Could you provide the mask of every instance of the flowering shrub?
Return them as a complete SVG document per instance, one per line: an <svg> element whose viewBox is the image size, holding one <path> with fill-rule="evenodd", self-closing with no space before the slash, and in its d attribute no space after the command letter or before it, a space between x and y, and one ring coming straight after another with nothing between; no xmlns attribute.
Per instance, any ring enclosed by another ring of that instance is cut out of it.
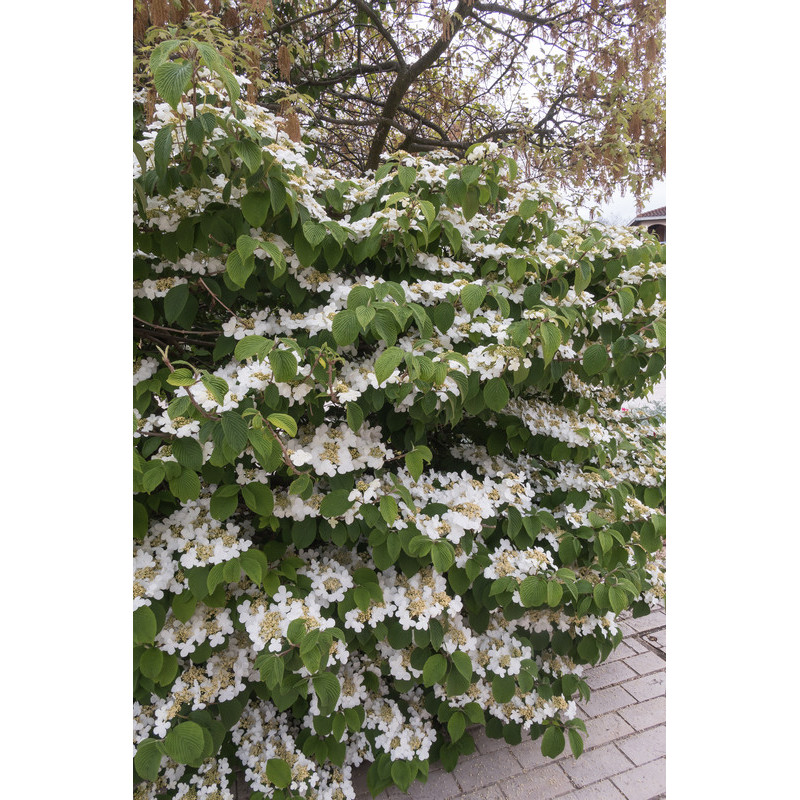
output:
<svg viewBox="0 0 800 800"><path fill-rule="evenodd" d="M622 637L614 620L625 608L643 614L663 597L663 567L653 556L663 548L663 432L657 420L620 405L649 391L664 367L664 250L642 232L591 224L567 213L556 197L539 187L515 183L516 164L496 147L473 150L465 161L395 154L376 173L354 180L315 166L313 143L293 143L278 117L238 101L239 83L209 44L171 40L157 47L151 62L161 102L150 125L140 117L135 149L134 362L134 759L137 798L230 798L231 773L241 770L255 797L353 798L352 769L366 760L371 790L425 780L432 759L449 769L475 746L467 727L480 723L491 737L541 737L543 754L583 750L575 699L590 695L582 671L607 656Z"/></svg>

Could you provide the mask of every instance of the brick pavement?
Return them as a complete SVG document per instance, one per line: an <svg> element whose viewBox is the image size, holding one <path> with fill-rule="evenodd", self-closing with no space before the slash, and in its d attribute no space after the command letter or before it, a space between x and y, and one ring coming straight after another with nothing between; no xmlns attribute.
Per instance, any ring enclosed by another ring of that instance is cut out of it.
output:
<svg viewBox="0 0 800 800"><path fill-rule="evenodd" d="M439 765L432 765L427 784L413 783L407 795L392 787L380 795L378 800L396 800L405 796L411 800L620 800L666 800L666 719L665 696L666 618L662 610L638 619L627 617L621 623L625 638L609 660L586 672L586 679L592 690L590 702L578 704L588 732L584 752L578 760L573 757L569 747L555 760L541 756L539 741L525 741L515 746L487 738L482 729L475 730L476 752L460 759L453 773L446 773ZM366 786L366 764L355 771L356 800L370 800L371 796Z"/></svg>

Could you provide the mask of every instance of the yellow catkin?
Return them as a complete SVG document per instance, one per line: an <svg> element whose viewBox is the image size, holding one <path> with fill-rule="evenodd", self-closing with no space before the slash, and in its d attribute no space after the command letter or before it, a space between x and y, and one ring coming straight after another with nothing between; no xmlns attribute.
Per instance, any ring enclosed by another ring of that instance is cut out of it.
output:
<svg viewBox="0 0 800 800"><path fill-rule="evenodd" d="M278 50L277 55L277 62L280 74L282 79L288 81L290 77L292 62L287 45L281 45Z"/></svg>
<svg viewBox="0 0 800 800"><path fill-rule="evenodd" d="M638 111L634 111L629 120L628 125L629 134L634 141L638 141L641 136L641 117Z"/></svg>
<svg viewBox="0 0 800 800"><path fill-rule="evenodd" d="M167 0L151 0L150 5L150 17L152 25L156 27L163 27L168 19L168 5Z"/></svg>
<svg viewBox="0 0 800 800"><path fill-rule="evenodd" d="M133 29L134 39L137 42L143 42L145 34L149 26L149 15L146 3L143 2L134 7Z"/></svg>

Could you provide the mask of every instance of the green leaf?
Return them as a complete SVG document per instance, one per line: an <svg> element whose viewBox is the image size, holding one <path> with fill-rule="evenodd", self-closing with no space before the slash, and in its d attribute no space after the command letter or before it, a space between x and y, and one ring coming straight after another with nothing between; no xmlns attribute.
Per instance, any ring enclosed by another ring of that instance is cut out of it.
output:
<svg viewBox="0 0 800 800"><path fill-rule="evenodd" d="M282 789L288 787L292 780L292 774L291 769L288 763L282 759L276 758L272 758L267 761L266 772L268 780L274 785Z"/></svg>
<svg viewBox="0 0 800 800"><path fill-rule="evenodd" d="M437 653L427 658L423 668L423 684L427 687L442 683L447 671L447 660L444 655Z"/></svg>
<svg viewBox="0 0 800 800"><path fill-rule="evenodd" d="M267 419L270 424L284 431L291 437L295 437L297 433L297 423L295 419L288 414L278 413L268 415Z"/></svg>
<svg viewBox="0 0 800 800"><path fill-rule="evenodd" d="M447 540L440 539L433 542L431 550L431 556L434 567L440 574L444 573L452 566L455 561L455 551L453 545Z"/></svg>
<svg viewBox="0 0 800 800"><path fill-rule="evenodd" d="M513 281L518 281L524 277L528 265L526 260L521 258L509 258L507 262L507 272Z"/></svg>
<svg viewBox="0 0 800 800"><path fill-rule="evenodd" d="M234 411L225 411L221 416L221 424L226 443L238 454L242 452L247 446L248 442L248 427L241 415Z"/></svg>
<svg viewBox="0 0 800 800"><path fill-rule="evenodd" d="M215 402L219 405L223 405L225 401L225 397L229 390L229 384L222 378L208 373L204 371L201 377L201 382Z"/></svg>
<svg viewBox="0 0 800 800"><path fill-rule="evenodd" d="M489 380L484 387L483 394L486 405L491 409L498 412L502 410L507 404L510 398L510 394L506 383L501 377L496 377Z"/></svg>
<svg viewBox="0 0 800 800"><path fill-rule="evenodd" d="M149 519L146 507L134 499L133 504L133 536L137 539L142 539L147 535Z"/></svg>
<svg viewBox="0 0 800 800"><path fill-rule="evenodd" d="M190 591L184 591L174 596L171 605L173 613L178 620L182 622L187 622L193 615L196 609L197 600Z"/></svg>
<svg viewBox="0 0 800 800"><path fill-rule="evenodd" d="M522 219L527 220L535 214L538 208L538 203L528 198L527 198L520 203L518 214Z"/></svg>
<svg viewBox="0 0 800 800"><path fill-rule="evenodd" d="M258 656L255 663L260 672L261 680L266 684L269 689L275 688L282 682L285 668L283 659L276 654L267 653Z"/></svg>
<svg viewBox="0 0 800 800"><path fill-rule="evenodd" d="M201 57L202 62L213 71L217 72L225 68L223 59L214 46L208 43L195 40L191 42L196 48Z"/></svg>
<svg viewBox="0 0 800 800"><path fill-rule="evenodd" d="M528 607L534 607L542 605L546 601L547 595L547 589L548 585L546 581L540 577L534 576L530 576L525 578L519 587L520 598L523 606Z"/></svg>
<svg viewBox="0 0 800 800"><path fill-rule="evenodd" d="M193 371L186 368L178 368L167 377L167 383L174 386L186 386L193 385L196 381Z"/></svg>
<svg viewBox="0 0 800 800"><path fill-rule="evenodd" d="M302 224L303 234L308 242L312 247L316 247L323 243L326 236L326 228L317 222L309 220Z"/></svg>
<svg viewBox="0 0 800 800"><path fill-rule="evenodd" d="M662 347L666 347L666 324L664 320L658 319L653 322L652 326L659 343Z"/></svg>
<svg viewBox="0 0 800 800"><path fill-rule="evenodd" d="M165 317L168 323L172 323L178 318L185 307L189 297L189 287L186 283L175 286L167 292L164 298L164 311Z"/></svg>
<svg viewBox="0 0 800 800"><path fill-rule="evenodd" d="M149 67L151 72L155 72L158 67L167 61L170 55L184 44L185 40L175 39L169 39L162 42L155 47L149 59Z"/></svg>
<svg viewBox="0 0 800 800"><path fill-rule="evenodd" d="M542 738L541 751L544 756L555 758L563 752L565 745L565 740L563 730L559 727L553 726L549 726L546 730Z"/></svg>
<svg viewBox="0 0 800 800"><path fill-rule="evenodd" d="M269 360L275 380L279 382L285 382L293 380L297 374L297 369L298 365L297 360L292 352L285 350L272 350L268 355Z"/></svg>
<svg viewBox="0 0 800 800"><path fill-rule="evenodd" d="M271 257L274 265L276 278L286 272L286 262L282 251L273 242L264 242L261 246L264 251Z"/></svg>
<svg viewBox="0 0 800 800"><path fill-rule="evenodd" d="M473 667L471 659L469 655L463 652L457 650L452 653L450 657L456 669L462 676L468 680L471 680L473 671Z"/></svg>
<svg viewBox="0 0 800 800"><path fill-rule="evenodd" d="M398 178L400 183L404 190L408 190L411 185L417 177L417 172L415 168L410 166L400 165L398 168Z"/></svg>
<svg viewBox="0 0 800 800"><path fill-rule="evenodd" d="M210 510L212 517L220 521L224 521L234 513L238 505L238 497L239 489L238 485L222 485L212 494L210 502Z"/></svg>
<svg viewBox="0 0 800 800"><path fill-rule="evenodd" d="M164 740L164 748L168 756L180 764L187 764L200 760L204 747L204 741L203 728L195 722L187 721L179 724L169 730Z"/></svg>
<svg viewBox="0 0 800 800"><path fill-rule="evenodd" d="M421 200L419 204L428 225L432 225L436 218L436 210L433 204L429 201Z"/></svg>
<svg viewBox="0 0 800 800"><path fill-rule="evenodd" d="M162 63L154 72L153 76L154 84L157 92L169 105L175 108L190 85L193 69L192 63L184 59Z"/></svg>
<svg viewBox="0 0 800 800"><path fill-rule="evenodd" d="M320 514L325 517L330 518L339 516L343 514L352 507L353 502L348 499L351 490L345 489L339 489L331 492L324 497L320 506Z"/></svg>
<svg viewBox="0 0 800 800"><path fill-rule="evenodd" d="M376 379L379 385L389 377L403 360L405 355L403 351L398 347L389 347L379 356L375 363L375 371Z"/></svg>
<svg viewBox="0 0 800 800"><path fill-rule="evenodd" d="M332 324L332 331L334 339L339 346L346 346L355 342L359 335L361 328L357 317L354 310L346 309L339 312L334 316Z"/></svg>
<svg viewBox="0 0 800 800"><path fill-rule="evenodd" d="M560 330L557 324L550 322L543 322L539 329L539 335L542 343L544 362L546 367L557 352L562 340Z"/></svg>
<svg viewBox="0 0 800 800"><path fill-rule="evenodd" d="M197 440L190 437L181 437L174 440L172 444L172 453L180 464L189 469L199 471L203 463L203 453L202 448Z"/></svg>
<svg viewBox="0 0 800 800"><path fill-rule="evenodd" d="M456 711L450 718L448 721L447 726L448 733L452 741L458 741L462 736L466 727L466 718L462 711Z"/></svg>
<svg viewBox="0 0 800 800"><path fill-rule="evenodd" d="M346 405L347 424L353 432L357 432L362 426L364 419L364 412L358 404L354 402L348 402Z"/></svg>
<svg viewBox="0 0 800 800"><path fill-rule="evenodd" d="M319 701L320 709L321 713L326 714L330 713L334 708L339 698L341 691L341 687L338 678L333 674L329 672L323 672L313 676L312 681L314 689Z"/></svg>
<svg viewBox="0 0 800 800"><path fill-rule="evenodd" d="M134 764L137 774L144 780L152 782L157 781L162 755L161 743L155 739L147 738L138 745L136 753L134 757Z"/></svg>
<svg viewBox="0 0 800 800"><path fill-rule="evenodd" d="M399 514L399 509L396 500L389 495L383 495L380 500L379 506L381 515L390 528L397 518Z"/></svg>
<svg viewBox="0 0 800 800"><path fill-rule="evenodd" d="M623 318L629 314L634 308L636 301L634 290L629 287L622 287L618 292L617 298Z"/></svg>
<svg viewBox="0 0 800 800"><path fill-rule="evenodd" d="M243 552L238 559L242 568L251 580L258 585L262 584L265 573L269 570L268 563L263 551L253 548Z"/></svg>
<svg viewBox="0 0 800 800"><path fill-rule="evenodd" d="M290 485L288 494L301 496L311 487L312 483L310 476L304 473L297 477Z"/></svg>
<svg viewBox="0 0 800 800"><path fill-rule="evenodd" d="M627 596L625 592L617 586L610 586L608 592L608 596L611 607L614 612L618 614L627 607Z"/></svg>
<svg viewBox="0 0 800 800"><path fill-rule="evenodd" d="M366 331L374 318L376 313L374 308L366 306L360 306L355 309L356 317L362 329Z"/></svg>
<svg viewBox="0 0 800 800"><path fill-rule="evenodd" d="M556 607L561 601L563 594L563 586L559 583L555 581L549 581L547 584L547 602L550 607Z"/></svg>
<svg viewBox="0 0 800 800"><path fill-rule="evenodd" d="M570 727L568 734L571 749L576 759L582 754L584 747L583 739L578 731Z"/></svg>
<svg viewBox="0 0 800 800"><path fill-rule="evenodd" d="M480 208L480 195L477 187L473 185L467 188L462 208L462 210L464 217L468 221L473 218Z"/></svg>
<svg viewBox="0 0 800 800"><path fill-rule="evenodd" d="M237 342L234 351L234 355L236 359L243 360L249 357L260 355L272 342L259 335L249 335Z"/></svg>
<svg viewBox="0 0 800 800"><path fill-rule="evenodd" d="M468 164L463 167L461 173L461 180L468 186L477 182L479 179L483 170L483 164Z"/></svg>
<svg viewBox="0 0 800 800"><path fill-rule="evenodd" d="M200 482L197 473L190 469L184 467L176 477L168 481L170 492L182 502L186 502L190 500L194 500L198 498L201 490Z"/></svg>
<svg viewBox="0 0 800 800"><path fill-rule="evenodd" d="M463 307L468 313L472 314L483 302L488 291L485 286L473 284L468 284L463 286L460 292L460 296Z"/></svg>
<svg viewBox="0 0 800 800"><path fill-rule="evenodd" d="M256 513L262 516L267 516L271 515L274 507L274 498L271 490L267 485L256 482L252 482L241 487L242 496L247 506Z"/></svg>
<svg viewBox="0 0 800 800"><path fill-rule="evenodd" d="M152 680L156 679L160 673L163 665L163 652L156 647L145 650L140 657L139 668L141 673Z"/></svg>
<svg viewBox="0 0 800 800"><path fill-rule="evenodd" d="M240 87L233 73L222 67L217 67L215 71L222 81L231 100L234 101L238 99L240 95Z"/></svg>
<svg viewBox="0 0 800 800"><path fill-rule="evenodd" d="M604 345L597 343L588 347L583 356L582 363L587 375L594 375L603 371L609 363L608 355Z"/></svg>
<svg viewBox="0 0 800 800"><path fill-rule="evenodd" d="M159 130L154 143L154 163L155 169L159 177L163 179L166 175L167 169L172 156L172 136L174 125L170 124L164 126Z"/></svg>
<svg viewBox="0 0 800 800"><path fill-rule="evenodd" d="M455 309L450 303L442 302L435 306L433 310L433 319L436 326L442 333L447 333L453 325L455 314Z"/></svg>
<svg viewBox="0 0 800 800"><path fill-rule="evenodd" d="M255 192L251 191L240 199L240 205L242 213L245 218L250 225L255 228L261 228L266 220L270 206L270 195L262 192Z"/></svg>
<svg viewBox="0 0 800 800"><path fill-rule="evenodd" d="M245 164L251 174L255 173L261 165L262 161L262 151L259 145L252 141L248 140L241 140L234 143L234 149Z"/></svg>
<svg viewBox="0 0 800 800"><path fill-rule="evenodd" d="M512 676L495 676L492 681L492 693L495 700L499 703L507 703L514 697L516 689L516 682Z"/></svg>
<svg viewBox="0 0 800 800"><path fill-rule="evenodd" d="M405 465L415 482L419 480L424 468L422 455L417 452L411 452L406 454L405 459Z"/></svg>
<svg viewBox="0 0 800 800"><path fill-rule="evenodd" d="M226 270L227 274L233 283L242 289L253 272L256 265L252 256L244 260L238 251L234 250L228 256L226 262Z"/></svg>

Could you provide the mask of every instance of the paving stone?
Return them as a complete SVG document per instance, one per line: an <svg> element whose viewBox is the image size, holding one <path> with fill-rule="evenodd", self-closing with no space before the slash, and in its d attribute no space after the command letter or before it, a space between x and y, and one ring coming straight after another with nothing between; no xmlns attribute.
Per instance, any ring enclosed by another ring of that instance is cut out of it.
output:
<svg viewBox="0 0 800 800"><path fill-rule="evenodd" d="M626 770L631 766L631 762L618 750L613 743L586 751L579 759L563 762L562 767L576 785L580 788L617 774Z"/></svg>
<svg viewBox="0 0 800 800"><path fill-rule="evenodd" d="M586 749L599 746L623 737L635 732L633 727L624 720L615 712L586 720L587 734L584 740Z"/></svg>
<svg viewBox="0 0 800 800"><path fill-rule="evenodd" d="M389 795L393 798L408 798L408 800L448 800L461 797L461 789L453 776L455 774L442 771L429 773L427 783L415 782L409 787L408 795L404 793L396 787L391 787Z"/></svg>
<svg viewBox="0 0 800 800"><path fill-rule="evenodd" d="M619 709L635 702L635 698L630 694L621 686L614 686L592 692L589 702L581 701L577 704L588 716L593 717L599 716ZM625 684L626 688L631 683L629 682Z"/></svg>
<svg viewBox="0 0 800 800"><path fill-rule="evenodd" d="M638 634L632 632L630 636L626 637L623 644L625 644L637 653L641 653L650 652L649 648L638 639Z"/></svg>
<svg viewBox="0 0 800 800"><path fill-rule="evenodd" d="M613 776L612 781L623 793L628 800L650 800L666 791L666 759L662 758L623 773Z"/></svg>
<svg viewBox="0 0 800 800"><path fill-rule="evenodd" d="M649 651L626 659L624 663L641 675L660 670L665 668L665 661L656 654Z"/></svg>
<svg viewBox="0 0 800 800"><path fill-rule="evenodd" d="M624 683L624 688L628 692L638 701L644 701L660 695L664 695L666 691L666 677L665 670Z"/></svg>
<svg viewBox="0 0 800 800"><path fill-rule="evenodd" d="M661 725L629 737L623 741L617 743L618 748L632 761L638 766L666 755L666 725Z"/></svg>
<svg viewBox="0 0 800 800"><path fill-rule="evenodd" d="M554 759L541 754L541 738L534 741L526 740L515 746L513 752L515 757L526 770L533 769L544 766L553 764L562 759L574 757L573 756L567 739L565 748L559 756Z"/></svg>
<svg viewBox="0 0 800 800"><path fill-rule="evenodd" d="M636 618L625 619L625 625L631 628L635 631L640 632L650 631L658 628L662 628L666 626L666 614L661 611L654 611L647 615Z"/></svg>
<svg viewBox="0 0 800 800"><path fill-rule="evenodd" d="M498 787L498 783L490 786L475 790L475 791L459 795L458 800L505 800L503 795Z"/></svg>
<svg viewBox="0 0 800 800"><path fill-rule="evenodd" d="M592 690L600 689L610 685L620 683L636 676L636 673L623 662L618 661L607 663L603 663L593 668L587 672L585 680Z"/></svg>
<svg viewBox="0 0 800 800"><path fill-rule="evenodd" d="M665 652L666 652L666 629L661 630L645 634L644 638L652 645Z"/></svg>
<svg viewBox="0 0 800 800"><path fill-rule="evenodd" d="M558 800L626 800L624 796L615 785L608 780L604 780L562 796Z"/></svg>
<svg viewBox="0 0 800 800"><path fill-rule="evenodd" d="M606 663L627 658L631 656L635 656L639 651L635 650L631 647L630 647L628 642L624 641L616 647L609 656L609 657Z"/></svg>
<svg viewBox="0 0 800 800"><path fill-rule="evenodd" d="M572 784L566 774L558 764L551 764L523 774L503 780L498 784L507 800L530 800L534 798L538 800L547 800L559 796L573 788Z"/></svg>
<svg viewBox="0 0 800 800"><path fill-rule="evenodd" d="M620 709L619 713L636 731L642 731L652 727L666 722L666 698L662 695L643 702L639 703Z"/></svg>
<svg viewBox="0 0 800 800"><path fill-rule="evenodd" d="M522 772L522 769L510 750L506 749L487 754L482 754L466 760L460 761L454 774L463 791L471 791L486 786Z"/></svg>
<svg viewBox="0 0 800 800"><path fill-rule="evenodd" d="M483 727L471 732L475 741L478 753L483 754L495 752L510 747L503 738L493 739L487 736Z"/></svg>

